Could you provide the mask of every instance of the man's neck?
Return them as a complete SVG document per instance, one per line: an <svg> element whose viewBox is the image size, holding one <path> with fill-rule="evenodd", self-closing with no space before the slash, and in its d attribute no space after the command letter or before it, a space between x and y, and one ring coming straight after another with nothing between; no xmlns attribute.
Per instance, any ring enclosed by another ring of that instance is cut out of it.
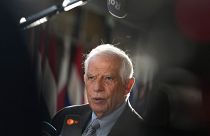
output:
<svg viewBox="0 0 210 136"><path fill-rule="evenodd" d="M110 116L108 115L112 113L115 111L127 102L127 99L123 101L114 108L112 110L102 113L104 112L98 113L94 112L94 114L98 117L96 118L100 118L98 119L102 118L106 116Z"/></svg>

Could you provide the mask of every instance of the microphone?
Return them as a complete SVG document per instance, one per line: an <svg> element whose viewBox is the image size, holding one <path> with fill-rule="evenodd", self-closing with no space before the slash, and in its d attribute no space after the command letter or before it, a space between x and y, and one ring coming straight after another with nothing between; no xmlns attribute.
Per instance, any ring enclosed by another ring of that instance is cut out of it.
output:
<svg viewBox="0 0 210 136"><path fill-rule="evenodd" d="M56 128L49 123L45 121L42 122L42 127L41 136L57 136L57 132Z"/></svg>
<svg viewBox="0 0 210 136"><path fill-rule="evenodd" d="M24 17L21 18L19 23L19 27L24 30L25 29L29 28L34 27L43 23L47 21L48 21L49 17L50 17L56 14L66 11L68 11L79 6L82 6L86 4L87 2L87 0L64 0L62 4L60 4L54 5L35 14L26 18Z"/></svg>
<svg viewBox="0 0 210 136"><path fill-rule="evenodd" d="M127 15L127 0L107 0L107 4L108 10L110 13L112 15L117 18L125 18Z"/></svg>

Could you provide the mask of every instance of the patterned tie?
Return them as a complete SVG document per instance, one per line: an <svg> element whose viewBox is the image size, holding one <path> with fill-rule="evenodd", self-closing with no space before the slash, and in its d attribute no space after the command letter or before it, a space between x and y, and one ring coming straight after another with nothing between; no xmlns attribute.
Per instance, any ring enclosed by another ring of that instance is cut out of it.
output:
<svg viewBox="0 0 210 136"><path fill-rule="evenodd" d="M101 127L100 126L98 119L94 119L91 124L87 127L82 135L83 136L96 136L96 130Z"/></svg>

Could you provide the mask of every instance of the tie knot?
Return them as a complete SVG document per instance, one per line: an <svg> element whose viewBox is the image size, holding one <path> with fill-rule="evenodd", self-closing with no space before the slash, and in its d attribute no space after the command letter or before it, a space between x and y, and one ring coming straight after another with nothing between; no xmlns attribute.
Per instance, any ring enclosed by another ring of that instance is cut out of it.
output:
<svg viewBox="0 0 210 136"><path fill-rule="evenodd" d="M88 126L82 135L83 136L96 136L96 131L99 127L100 128L99 120L98 119L94 119L89 126L89 128Z"/></svg>
<svg viewBox="0 0 210 136"><path fill-rule="evenodd" d="M94 119L91 124L91 127L95 129L98 129L100 127L100 123L99 123L98 119Z"/></svg>

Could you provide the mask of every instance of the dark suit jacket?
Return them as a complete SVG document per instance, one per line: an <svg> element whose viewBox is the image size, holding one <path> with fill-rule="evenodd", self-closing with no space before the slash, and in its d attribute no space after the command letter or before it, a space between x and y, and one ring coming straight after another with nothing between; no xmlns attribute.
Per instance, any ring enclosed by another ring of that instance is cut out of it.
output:
<svg viewBox="0 0 210 136"><path fill-rule="evenodd" d="M63 136L73 136L77 136L81 135L87 124L91 118L91 114L92 112L88 104L84 105L78 106L73 106L67 107L58 112L51 122L53 126L57 129L58 134L60 134ZM149 134L147 130L148 130L143 120L140 115L137 114L135 110L131 107L130 103L128 102L125 109L112 128L108 136L148 136Z"/></svg>

